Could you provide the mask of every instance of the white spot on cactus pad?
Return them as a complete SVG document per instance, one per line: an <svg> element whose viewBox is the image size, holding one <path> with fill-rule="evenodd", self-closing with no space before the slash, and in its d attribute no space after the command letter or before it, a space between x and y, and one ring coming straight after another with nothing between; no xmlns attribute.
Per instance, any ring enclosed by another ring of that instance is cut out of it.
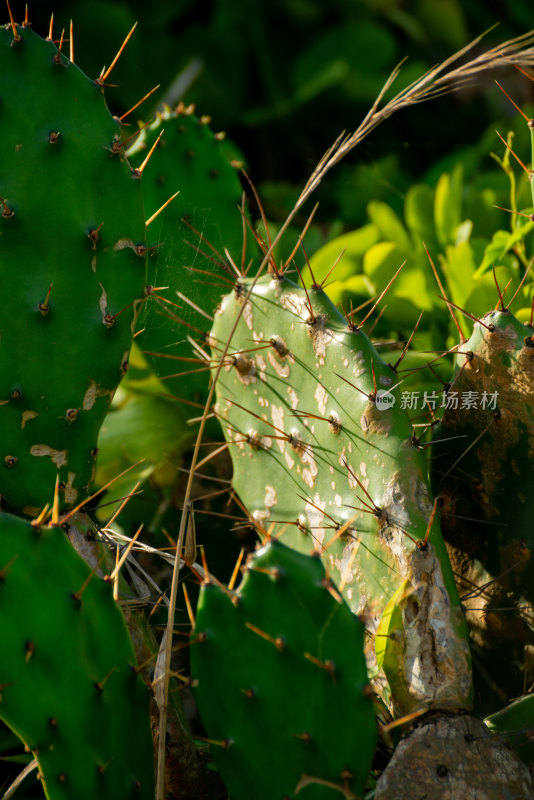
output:
<svg viewBox="0 0 534 800"><path fill-rule="evenodd" d="M342 452L339 460L341 465L346 473L348 481L349 487L352 489L359 489L358 483L354 476L356 475L355 471L349 463L350 470L346 465L348 462L345 457L344 452Z"/></svg>
<svg viewBox="0 0 534 800"><path fill-rule="evenodd" d="M252 331L254 322L253 319L253 308L251 303L247 300L243 313L243 318L248 328Z"/></svg>
<svg viewBox="0 0 534 800"><path fill-rule="evenodd" d="M309 310L307 304L307 300L306 296L302 294L284 293L281 297L281 305L288 310L305 320L309 318Z"/></svg>
<svg viewBox="0 0 534 800"><path fill-rule="evenodd" d="M319 316L311 327L309 325L309 332L311 336L315 354L318 359L318 364L322 366L325 362L327 348L334 339L332 331L326 327L327 323L327 318L324 316Z"/></svg>
<svg viewBox="0 0 534 800"><path fill-rule="evenodd" d="M271 406L271 412L272 420L273 424L277 430L277 433L280 433L284 431L284 407L282 406L279 407L273 404ZM282 438L278 438L277 443L280 450L283 453L285 450L286 441Z"/></svg>
<svg viewBox="0 0 534 800"><path fill-rule="evenodd" d="M302 476L305 483L311 488L313 488L318 473L318 469L314 457L312 447L306 447L301 455L302 462L309 465L309 469L303 469Z"/></svg>
<svg viewBox="0 0 534 800"><path fill-rule="evenodd" d="M68 450L58 450L44 444L36 444L31 447L30 454L37 457L50 457L53 462L59 467L66 465L68 462Z"/></svg>
<svg viewBox="0 0 534 800"><path fill-rule="evenodd" d="M92 409L97 399L101 397L108 396L112 393L107 389L98 385L95 381L91 380L88 388L84 396L82 406L85 411Z"/></svg>
<svg viewBox="0 0 534 800"><path fill-rule="evenodd" d="M256 358L257 367L259 372L261 382L266 382L266 371L267 365L265 360L261 354L258 354Z"/></svg>
<svg viewBox="0 0 534 800"><path fill-rule="evenodd" d="M31 410L25 410L22 414L21 429L24 429L26 423L30 420L40 415L38 413Z"/></svg>
<svg viewBox="0 0 534 800"><path fill-rule="evenodd" d="M291 404L291 408L295 410L298 406L299 402L299 398L297 392L290 386L287 387L287 392L290 398Z"/></svg>
<svg viewBox="0 0 534 800"><path fill-rule="evenodd" d="M113 248L114 251L119 251L125 249L131 249L135 251L136 247L132 240L127 238L122 238L117 241Z"/></svg>
<svg viewBox="0 0 534 800"><path fill-rule="evenodd" d="M359 351L354 354L354 363L353 367L352 372L353 377L357 378L366 373L366 368L365 361L363 351Z"/></svg>
<svg viewBox="0 0 534 800"><path fill-rule="evenodd" d="M99 305L103 322L107 311L107 303L108 305L107 295L106 291L103 285L100 282L100 286L102 290L101 295L99 299Z"/></svg>
<svg viewBox="0 0 534 800"><path fill-rule="evenodd" d="M270 515L270 510L255 510L252 515L255 520L261 525L263 526L264 522L268 520Z"/></svg>
<svg viewBox="0 0 534 800"><path fill-rule="evenodd" d="M275 488L269 485L268 484L265 488L264 504L266 508L270 509L277 504L277 496Z"/></svg>
<svg viewBox="0 0 534 800"><path fill-rule="evenodd" d="M316 494L312 501L313 505L307 499L306 504L306 512L312 533L316 542L322 544L324 538L325 532L324 528L321 527L324 519L324 510L326 507L326 501L321 501L319 494Z"/></svg>
<svg viewBox="0 0 534 800"><path fill-rule="evenodd" d="M290 456L289 452L285 451L284 454L287 465L289 470L292 470L295 464L294 460Z"/></svg>
<svg viewBox="0 0 534 800"><path fill-rule="evenodd" d="M326 414L326 409L328 401L328 395L325 388L322 384L318 383L314 396L315 400L316 400L319 412L322 416Z"/></svg>
<svg viewBox="0 0 534 800"><path fill-rule="evenodd" d="M280 377L285 378L289 377L291 369L289 364L286 360L286 363L282 363L279 358L277 358L273 352L269 351L267 355L270 363L274 369Z"/></svg>

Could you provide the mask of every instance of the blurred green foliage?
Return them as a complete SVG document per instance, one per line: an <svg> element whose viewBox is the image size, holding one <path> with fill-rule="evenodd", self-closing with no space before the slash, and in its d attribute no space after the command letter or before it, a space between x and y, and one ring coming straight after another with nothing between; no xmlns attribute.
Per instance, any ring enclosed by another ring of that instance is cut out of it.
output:
<svg viewBox="0 0 534 800"><path fill-rule="evenodd" d="M335 0L327 4L312 0L246 0L209 0L201 4L188 0L156 0L150 4L137 0L79 0L73 9L72 2L57 0L54 4L56 37L74 15L75 57L88 74L97 76L104 64L108 64L136 19L140 24L109 80L120 87L108 89L107 96L113 111L122 113L155 85L162 84L156 100L196 102L200 113L212 115L215 128L224 128L247 156L256 185L268 181L301 183L321 155L341 131L357 127L392 68L404 57L408 59L397 87L407 83L493 25L502 23L486 37L488 46L534 28L534 7L524 0L507 5L479 0L418 0L409 4L401 0ZM477 141L489 121L502 114L515 114L493 84L493 76L486 76L472 89L440 101L429 118L426 106L409 109L378 130L351 160L352 167L332 177L322 190L325 215L349 214L351 224L362 223L367 194L397 197L398 202L412 182L447 155ZM48 28L50 8L47 3L29 7L35 29L43 34ZM17 2L14 14L23 17L23 3Z"/></svg>

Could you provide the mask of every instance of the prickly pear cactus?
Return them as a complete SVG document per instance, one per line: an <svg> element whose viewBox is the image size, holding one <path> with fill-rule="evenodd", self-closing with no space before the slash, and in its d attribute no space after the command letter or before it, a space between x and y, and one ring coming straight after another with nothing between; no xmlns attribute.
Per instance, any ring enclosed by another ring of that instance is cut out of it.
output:
<svg viewBox="0 0 534 800"><path fill-rule="evenodd" d="M366 692L367 678L363 650L364 627L334 590L319 559L295 552L272 540L248 559L242 584L235 593L213 582L203 586L198 606L192 655L192 669L201 717L211 740L216 740L211 751L234 800L305 797L316 800L333 800L341 793L346 797L360 796L372 760L376 739L376 726L372 701Z"/></svg>
<svg viewBox="0 0 534 800"><path fill-rule="evenodd" d="M435 432L439 456L433 460L434 482L442 508L443 530L465 602L473 640L478 645L491 650L504 644L504 658L515 658L522 671L524 645L533 644L530 608L534 599L534 583L531 480L534 449L534 349L531 327L522 324L506 309L489 313L476 323L470 339L461 345L441 421ZM522 690L523 676L519 674L512 695Z"/></svg>
<svg viewBox="0 0 534 800"><path fill-rule="evenodd" d="M38 526L6 514L0 514L0 617L2 621L2 656L0 660L0 717L23 741L37 758L46 794L50 800L70 800L74 798L153 798L153 752L150 732L147 688L137 672L134 652L121 612L112 597L111 587L95 575L73 549L60 528Z"/></svg>
<svg viewBox="0 0 534 800"><path fill-rule="evenodd" d="M210 318L222 296L232 284L225 250L240 264L243 235L239 209L242 191L237 171L237 150L225 140L224 134L211 132L209 118L195 116L193 107L180 104L173 110L166 108L157 114L154 123L144 129L128 153L133 165L140 164L152 146L158 142L150 163L150 175L143 180L145 209L148 221L176 192L180 192L149 225L150 240L158 245L149 262L149 284L159 288L149 297L140 326L142 330L137 340L169 393L188 398L204 399L208 384L208 376L204 367L194 362L195 353L187 337L202 339L211 327Z"/></svg>
<svg viewBox="0 0 534 800"><path fill-rule="evenodd" d="M146 282L146 254L144 218L139 179L126 160L120 142L120 125L107 110L100 84L89 79L49 41L39 37L27 26L0 26L0 116L1 120L0 217L0 282L6 302L0 324L0 497L16 509L32 515L52 498L59 471L61 504L69 507L82 499L94 472L98 432L115 389L127 368L133 328Z"/></svg>
<svg viewBox="0 0 534 800"><path fill-rule="evenodd" d="M368 663L385 672L389 687L382 692L399 714L427 708L468 708L471 701L470 660L466 626L440 530L437 509L431 502L426 482L424 456L405 411L400 408L394 369L384 363L366 335L341 316L318 286L305 291L283 276L274 275L259 279L249 300L245 299L251 281L239 280L234 293L224 297L212 330L212 357L216 362L241 313L217 386L216 412L226 433L233 461L235 489L253 517L293 548L306 552L316 548L353 611L364 616L370 637L367 653Z"/></svg>

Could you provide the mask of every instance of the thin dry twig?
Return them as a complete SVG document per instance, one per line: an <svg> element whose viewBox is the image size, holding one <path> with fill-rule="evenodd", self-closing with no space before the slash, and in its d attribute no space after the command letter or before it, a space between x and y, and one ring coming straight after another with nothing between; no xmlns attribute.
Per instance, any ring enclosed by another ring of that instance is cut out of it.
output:
<svg viewBox="0 0 534 800"><path fill-rule="evenodd" d="M38 767L37 759L34 759L29 763L24 768L6 790L2 796L1 800L11 800L25 778Z"/></svg>
<svg viewBox="0 0 534 800"><path fill-rule="evenodd" d="M388 78L373 105L360 125L353 134L341 135L325 154L310 177L297 201L296 208L299 209L317 187L327 172L374 130L378 125L398 111L469 85L481 73L493 69L517 65L534 65L534 31L531 31L483 52L462 65L455 66L468 52L478 45L487 32L479 36L466 46L402 90L391 100L379 109L380 103L400 73L403 62L396 66Z"/></svg>

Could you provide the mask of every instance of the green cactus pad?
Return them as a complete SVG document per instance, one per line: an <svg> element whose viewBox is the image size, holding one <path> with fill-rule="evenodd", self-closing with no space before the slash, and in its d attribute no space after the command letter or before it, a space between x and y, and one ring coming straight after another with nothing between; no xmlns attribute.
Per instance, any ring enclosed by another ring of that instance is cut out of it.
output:
<svg viewBox="0 0 534 800"><path fill-rule="evenodd" d="M383 652L381 658L391 688L393 705L399 713L426 707L461 707L470 703L470 666L466 629L444 543L426 484L424 456L406 413L400 406L395 373L381 358L364 333L349 326L318 287L306 291L285 278L267 277L257 282L249 301L244 301L250 282L244 281L221 303L212 332L213 357L218 360L239 313L243 312L218 382L216 411L231 445L235 489L253 517L270 531L282 534L283 542L301 551L318 550L353 611L364 616L373 639L394 593L404 584L400 602L402 629L387 630L386 650L395 650L394 658Z"/></svg>
<svg viewBox="0 0 534 800"><path fill-rule="evenodd" d="M148 692L135 667L135 656L122 614L112 597L111 587L95 575L73 549L60 528L35 526L21 519L0 513L0 638L2 642L2 656L0 660L0 717L23 741L36 757L47 797L51 800L66 800L101 797L122 800L129 798L153 798L153 752L150 732Z"/></svg>
<svg viewBox="0 0 534 800"><path fill-rule="evenodd" d="M209 118L194 115L193 108L180 105L172 111L167 108L158 113L154 123L143 130L128 154L133 164L138 166L161 134L161 138L151 157L149 170L143 182L146 215L148 219L176 192L180 192L148 227L150 241L159 246L149 261L149 285L167 287L149 298L140 327L142 331L137 339L169 393L182 397L203 400L208 387L208 373L189 361L195 354L187 337L202 338L210 329L210 317L232 280L220 263L226 261L225 248L239 264L243 238L241 217L238 209L242 192L236 166L235 148L226 141L223 134L214 134L209 126ZM183 295L199 308L201 313L184 300ZM172 377L185 372L187 377ZM219 259L212 248L220 254Z"/></svg>
<svg viewBox="0 0 534 800"><path fill-rule="evenodd" d="M516 749L523 762L530 765L534 765L534 743L532 739L532 733L534 729L534 695L528 694L515 700L507 706L484 720L488 727L503 738L511 748Z"/></svg>
<svg viewBox="0 0 534 800"><path fill-rule="evenodd" d="M302 797L317 800L335 800L343 789L346 797L360 796L372 759L377 736L373 705L366 692L367 677L363 651L364 627L332 588L320 559L295 552L273 540L248 559L242 584L235 593L211 583L203 587L198 605L195 634L198 641L192 648L192 670L200 713L210 739L220 741L211 750L232 797L238 800Z"/></svg>
<svg viewBox="0 0 534 800"><path fill-rule="evenodd" d="M0 281L4 303L0 326L0 496L12 506L31 515L52 499L58 471L61 479L61 502L66 508L82 500L94 472L98 432L115 389L127 368L133 327L146 283L146 251L144 217L139 181L127 163L120 145L120 125L108 112L100 85L90 80L48 40L41 39L27 27L17 26L17 40L10 25L0 27L0 153Z"/></svg>
<svg viewBox="0 0 534 800"><path fill-rule="evenodd" d="M504 647L503 655L506 660L514 657L522 667L524 645L533 643L530 606L534 600L534 545L531 480L534 455L534 350L531 327L522 324L508 311L491 311L476 323L470 339L461 345L441 422L435 429L436 456L433 460L433 478L442 506L442 524L461 591L464 595L473 642L484 648ZM514 692L519 691L524 678L518 673Z"/></svg>

